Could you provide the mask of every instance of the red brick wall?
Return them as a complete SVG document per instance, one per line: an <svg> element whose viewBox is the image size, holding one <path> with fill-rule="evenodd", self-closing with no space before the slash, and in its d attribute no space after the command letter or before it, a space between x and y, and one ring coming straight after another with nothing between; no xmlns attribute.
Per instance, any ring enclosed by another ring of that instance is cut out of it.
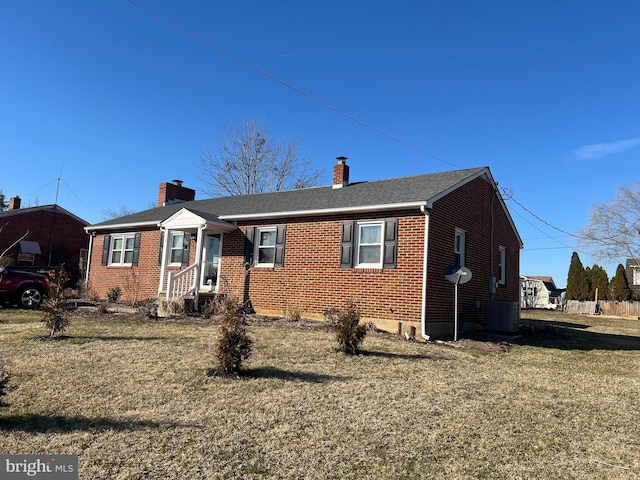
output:
<svg viewBox="0 0 640 480"><path fill-rule="evenodd" d="M332 307L343 308L349 300L359 304L363 318L416 322L420 320L420 291L422 279L422 245L424 218L416 209L413 213L391 212L344 216L287 219L287 226L284 268L267 268L253 267L247 274L240 268L243 261L243 236L240 232L225 235L223 245L223 260L221 274L229 283L231 291L237 296L248 296L256 310L282 314L288 309L298 310L302 313L314 317L322 317L324 310ZM397 269L372 270L342 269L340 265L341 231L343 220L383 219L397 217L399 230Z"/></svg>
<svg viewBox="0 0 640 480"><path fill-rule="evenodd" d="M160 268L158 263L160 243L160 230L141 232L139 261L137 267L113 266L101 266L101 260L105 235L96 235L93 242L90 262L89 285L90 292L102 299L106 299L108 290L118 286L122 292L121 300L125 301L142 300L157 296Z"/></svg>
<svg viewBox="0 0 640 480"><path fill-rule="evenodd" d="M501 205L490 184L479 177L434 203L430 218L430 228L427 285L427 322L453 321L454 313L454 285L444 279L444 269L454 263L454 239L456 227L465 230L466 244L465 266L471 270L473 277L471 281L458 287L458 314L461 322L482 322L484 318L484 301L491 299L519 302L519 244ZM494 295L489 293L489 276L499 277L499 246L506 247L507 259L506 281L504 285L499 285ZM492 210L494 227L492 244L491 239ZM480 301L480 310L476 309L474 304L476 300ZM491 267L491 256L493 256L493 271Z"/></svg>
<svg viewBox="0 0 640 480"><path fill-rule="evenodd" d="M122 293L120 300L124 301L143 300L157 297L160 272L159 255L161 243L161 234L159 230L141 231L139 259L137 266L105 266L101 265L103 247L105 235L98 235L94 238L90 262L90 291L100 299L106 299L108 291L117 286L121 289ZM193 240L190 250L190 264L195 263L196 244ZM167 267L167 273L172 270L175 274L182 269L178 267Z"/></svg>
<svg viewBox="0 0 640 480"><path fill-rule="evenodd" d="M303 315L321 318L325 309L333 307L342 308L349 300L358 303L364 320L379 320L389 322L411 322L419 328L422 304L423 246L425 217L418 209L404 211L335 216L290 218L285 221L242 223L237 231L223 235L220 290L249 300L258 312L282 315L289 311L297 311ZM459 314L461 321L482 321L484 314L484 301L488 299L519 301L519 244L497 198L490 184L481 179L477 179L435 202L430 215L427 294L427 322L453 322L453 285L444 278L444 269L453 263L454 232L456 227L466 230L466 266L473 272L473 280L459 287ZM392 218L398 218L397 268L380 270L341 269L340 264L341 232L342 221ZM133 289L125 290L126 278L137 278L137 299L155 296L158 288L160 231L142 232L139 267L104 267L100 265L103 237L95 237L91 265L91 286L102 298L113 286L119 286L125 293L124 299L130 299ZM247 226L274 225L281 222L287 224L284 268L244 268L244 231ZM507 281L492 295L489 291L489 275L499 276L499 244L507 248ZM492 244L491 239L492 210L494 229ZM195 242L191 250L192 262L195 257ZM474 307L475 300L480 301L480 310ZM493 255L494 263L492 271L489 256Z"/></svg>

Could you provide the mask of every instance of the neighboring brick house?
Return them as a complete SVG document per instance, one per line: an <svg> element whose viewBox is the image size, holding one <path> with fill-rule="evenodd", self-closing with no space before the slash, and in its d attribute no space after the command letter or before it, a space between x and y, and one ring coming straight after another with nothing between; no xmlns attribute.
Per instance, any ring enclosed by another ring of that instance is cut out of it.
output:
<svg viewBox="0 0 640 480"><path fill-rule="evenodd" d="M182 186L180 181L160 184L159 207L86 227L92 238L88 279L93 290L103 299L111 288L120 287L127 300L164 296L193 295L198 301L214 292L235 295L249 302L257 313L281 315L293 312L308 318L322 318L327 308L342 308L351 300L361 309L362 320L374 322L378 327L396 332L400 321L404 331L421 331L423 335L444 336L453 332L454 286L443 277L445 268L456 263L472 270L472 281L459 287L458 311L460 324L469 327L483 323L486 300L500 300L519 304L519 253L523 243L487 167L349 184L349 168L342 156L334 167L334 185L279 192L209 199L195 201L195 192Z"/></svg>
<svg viewBox="0 0 640 480"><path fill-rule="evenodd" d="M28 269L56 267L64 263L66 268L77 280L84 275L88 255L89 239L85 230L88 223L58 205L45 205L25 208L21 208L21 200L18 196L10 198L8 210L0 211L0 253L5 252L2 259L2 264L22 266Z"/></svg>

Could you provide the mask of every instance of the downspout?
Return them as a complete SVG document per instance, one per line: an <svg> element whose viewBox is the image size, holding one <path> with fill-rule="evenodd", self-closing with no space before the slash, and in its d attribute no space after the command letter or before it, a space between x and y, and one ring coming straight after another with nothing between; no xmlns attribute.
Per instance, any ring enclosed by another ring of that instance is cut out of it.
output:
<svg viewBox="0 0 640 480"><path fill-rule="evenodd" d="M202 253L203 249L203 245L204 231L206 227L206 224L203 224L198 227L196 245L196 255L195 259L196 267L195 282L194 303L193 307L194 311L198 311L199 299L199 293L201 281Z"/></svg>
<svg viewBox="0 0 640 480"><path fill-rule="evenodd" d="M86 268L85 279L85 286L90 284L89 283L89 277L90 269L92 254L93 241L95 234L95 232L93 232L89 234L90 239L89 244L88 256Z"/></svg>
<svg viewBox="0 0 640 480"><path fill-rule="evenodd" d="M421 212L425 215L424 236L423 246L424 250L423 255L423 268L422 291L422 301L421 324L421 333L424 340L427 341L431 338L426 332L426 318L427 296L427 276L428 254L429 221L430 219L430 208L423 206L420 207Z"/></svg>
<svg viewBox="0 0 640 480"><path fill-rule="evenodd" d="M164 236L163 240L162 251L161 265L159 283L158 292L158 296L160 296L164 287L164 283L166 272L166 267L167 251L169 242L170 230L167 230L161 227L161 232L164 232Z"/></svg>

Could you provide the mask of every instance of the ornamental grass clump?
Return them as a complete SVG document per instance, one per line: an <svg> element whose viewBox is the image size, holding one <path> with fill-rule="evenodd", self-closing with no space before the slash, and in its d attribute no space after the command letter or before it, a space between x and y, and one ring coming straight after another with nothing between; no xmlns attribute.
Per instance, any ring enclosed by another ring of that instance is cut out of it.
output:
<svg viewBox="0 0 640 480"><path fill-rule="evenodd" d="M366 334L366 325L360 325L360 312L358 308L353 302L349 302L346 309L337 311L332 316L335 322L335 334L338 345L338 350L348 354L357 354Z"/></svg>
<svg viewBox="0 0 640 480"><path fill-rule="evenodd" d="M233 375L239 375L243 360L245 360L250 356L252 348L252 340L248 335L246 322L242 304L238 300L234 298L225 297L221 305L220 336L219 335L217 357L218 363L217 368L210 372L210 374Z"/></svg>

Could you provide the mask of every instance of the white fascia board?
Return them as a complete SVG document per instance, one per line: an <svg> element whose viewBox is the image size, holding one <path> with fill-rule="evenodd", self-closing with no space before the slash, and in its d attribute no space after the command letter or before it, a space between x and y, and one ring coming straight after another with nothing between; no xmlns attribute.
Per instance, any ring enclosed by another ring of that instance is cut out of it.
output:
<svg viewBox="0 0 640 480"><path fill-rule="evenodd" d="M92 226L84 227L85 231L89 234L92 232L96 232L100 230L134 230L140 227L159 227L160 222L154 221L152 222L142 222L132 223L118 224L114 224L99 226Z"/></svg>
<svg viewBox="0 0 640 480"><path fill-rule="evenodd" d="M426 201L413 202L390 204L372 205L344 208L333 208L309 210L302 210L279 212L270 212L255 214L223 215L219 217L222 220L245 220L267 218L294 217L299 216L311 216L328 214L349 213L384 211L415 208L419 208L426 205Z"/></svg>

